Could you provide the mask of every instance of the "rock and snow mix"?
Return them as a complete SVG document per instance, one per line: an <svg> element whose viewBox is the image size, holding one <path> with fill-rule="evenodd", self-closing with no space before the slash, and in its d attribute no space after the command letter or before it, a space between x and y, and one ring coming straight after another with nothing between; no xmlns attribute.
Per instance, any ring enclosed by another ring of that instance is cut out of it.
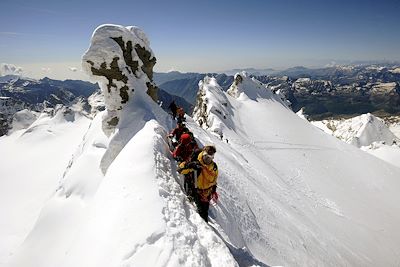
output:
<svg viewBox="0 0 400 267"><path fill-rule="evenodd" d="M398 139L389 129L385 124L383 120L372 115L373 114L368 113L350 119L344 120L325 120L321 122L310 122L314 125L342 140L357 147L368 146L375 142L382 141L389 145Z"/></svg>
<svg viewBox="0 0 400 267"><path fill-rule="evenodd" d="M171 118L153 101L152 66L155 61L145 34L135 27L105 25L96 29L89 49L83 59L84 69L100 81L106 109L98 113L91 122L84 116L80 118L64 110L52 119L41 116L21 135L14 134L0 138L0 151L16 151L0 157L8 168L2 169L1 193L2 217L0 262L12 266L265 266L272 264L288 266L393 266L399 262L400 236L398 229L400 214L398 189L400 185L400 169L384 162L317 129L291 112L280 99L259 82L239 73L228 94L222 91L215 79L207 77L201 82L194 119L187 117L187 124L201 145L214 143L217 148L215 160L219 167L219 205L210 209L211 225L206 225L181 191L181 180L164 139L167 132L174 126ZM20 153L33 143L44 149L31 151L42 164L26 164ZM58 131L69 125L76 127L74 140L67 136L73 131ZM67 165L70 148L76 148ZM50 148L58 152L59 158L48 152Z"/></svg>
<svg viewBox="0 0 400 267"><path fill-rule="evenodd" d="M123 78L134 90L125 98L120 82L99 77L105 100L106 110L97 114L91 123L75 152L61 175L52 173L46 176L51 182L44 183L56 191L49 199L47 194L42 196L47 200L40 213L28 221L32 224L36 220L34 226L25 224L26 229L19 229L25 241L20 240L3 256L2 261L7 261L10 266L222 266L237 266L236 262L223 242L199 216L192 205L187 202L179 186L175 163L171 157L164 139L168 130L173 126L171 118L147 94L151 86L149 76L145 71L153 71L145 66L140 56L147 58L148 54L142 53L138 58L130 49L131 56L126 53L119 58L124 61L132 57L141 67L134 73L124 73L127 79ZM102 49L102 43L108 37L112 40L120 40L116 32L121 32L121 38L125 42L141 43L146 51L150 51L144 34L136 28L106 25L97 29L93 36L91 47L84 57L85 61L98 62L95 60L115 61L116 56L97 58L98 52L91 50ZM33 124L29 133L35 137L42 128ZM110 113L115 112L115 124L109 125ZM118 71L126 70L124 62L117 61L122 68ZM108 63L99 63L106 69L110 68ZM13 231L7 232L3 235L11 238ZM122 55L122 48L113 47ZM42 175L36 172L31 175L35 177ZM96 38L96 33L101 33L101 38ZM89 73L95 75L96 69ZM109 83L116 84L108 88ZM74 145L65 140L65 144ZM106 77L110 72L104 71Z"/></svg>
<svg viewBox="0 0 400 267"><path fill-rule="evenodd" d="M338 138L348 143L358 147L364 151L369 153L396 166L400 166L400 146L398 145L400 142L400 131L397 123L393 123L387 126L383 120L368 113L346 120L333 120L311 121L312 124L325 132Z"/></svg>
<svg viewBox="0 0 400 267"><path fill-rule="evenodd" d="M4 63L3 62L0 66L0 76L12 75L16 75L18 76L22 74L23 70L21 67L16 66L12 64Z"/></svg>

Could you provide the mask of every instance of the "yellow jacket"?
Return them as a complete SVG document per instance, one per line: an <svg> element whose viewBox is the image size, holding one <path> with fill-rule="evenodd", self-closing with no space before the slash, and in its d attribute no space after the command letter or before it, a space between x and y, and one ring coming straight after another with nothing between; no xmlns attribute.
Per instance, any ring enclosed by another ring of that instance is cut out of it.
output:
<svg viewBox="0 0 400 267"><path fill-rule="evenodd" d="M201 166L201 170L197 178L197 188L200 189L209 189L215 185L217 184L218 168L216 163L214 162L208 165L205 164L202 158L203 154L203 150L198 156L197 159ZM182 162L179 167L184 170L181 171L182 174L187 174L196 170L191 168L187 169L183 169L186 163Z"/></svg>

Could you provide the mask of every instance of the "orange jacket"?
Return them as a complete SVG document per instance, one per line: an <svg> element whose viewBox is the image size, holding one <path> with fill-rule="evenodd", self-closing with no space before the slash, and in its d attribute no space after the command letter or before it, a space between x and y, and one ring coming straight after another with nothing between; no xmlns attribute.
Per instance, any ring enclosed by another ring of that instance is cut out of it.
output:
<svg viewBox="0 0 400 267"><path fill-rule="evenodd" d="M218 170L217 164L214 162L208 165L205 164L202 158L203 155L203 151L198 155L197 160L201 166L201 170L197 178L197 188L200 189L209 189L213 187L213 186L217 184ZM183 162L180 164L180 168L183 169L181 172L183 174L187 174L194 171L196 170L191 168L185 169L184 170L184 165L187 163Z"/></svg>

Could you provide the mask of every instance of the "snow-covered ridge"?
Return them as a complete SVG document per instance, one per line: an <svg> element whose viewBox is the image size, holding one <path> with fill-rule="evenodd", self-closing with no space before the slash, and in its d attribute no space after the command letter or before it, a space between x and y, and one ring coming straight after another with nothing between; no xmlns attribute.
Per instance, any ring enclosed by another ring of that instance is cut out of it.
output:
<svg viewBox="0 0 400 267"><path fill-rule="evenodd" d="M226 95L223 90L218 84L215 78L206 76L204 79L199 82L199 91L198 91L196 104L193 113L193 119L202 127L209 130L217 135L222 138L223 137L224 127L226 125L232 125L232 112L231 107L227 105L229 102ZM229 122L222 123L222 121L227 121Z"/></svg>
<svg viewBox="0 0 400 267"><path fill-rule="evenodd" d="M80 267L139 266L271 266L395 266L399 261L400 235L398 229L400 222L399 194L400 180L400 169L377 159L352 146L325 134L297 116L275 95L258 82L246 77L232 87L235 97L223 92L215 79L207 77L199 84L200 112L195 121L187 116L187 125L201 145L215 143L217 150L215 157L219 169L218 190L220 197L218 205L210 210L211 226L205 223L185 197L179 184L182 178L176 173L176 164L172 159L164 138L173 125L173 121L146 93L146 78L130 77L137 86L124 104L118 90L122 88L117 81L111 80L116 86L107 91L108 72L105 72L105 89L111 99L106 110L98 113L90 124L80 125L67 114L60 116L62 125L77 125L81 138L70 143L67 137L58 141L76 148L67 166L56 174L46 175L42 169L30 173L29 178L45 177L52 181L47 183L51 197L42 197L39 203L44 203L39 215L30 216L25 235L13 244L14 248L3 254L7 266L76 266ZM4 211L12 212L8 200L14 200L20 212L25 206L13 195L25 193L17 186L24 181L21 177L10 196L7 185L1 185ZM55 125L43 123L31 129L23 138L34 140L39 132L51 138L59 138ZM5 248L13 237L12 222L4 215L2 222L9 227L1 241ZM111 108L117 108L118 122L104 131L103 118L109 118ZM45 162L51 166L56 157L52 153ZM224 137L214 135L218 128ZM9 166L8 156L1 159ZM203 125L199 128L200 118L204 118ZM14 181L11 176L7 181Z"/></svg>
<svg viewBox="0 0 400 267"><path fill-rule="evenodd" d="M384 142L390 146L394 141L398 141L398 139L390 130L383 120L369 113L358 116L344 120L326 120L322 121L322 124L318 122L312 122L315 126L319 127L327 132L344 141L357 147L368 146L375 142Z"/></svg>
<svg viewBox="0 0 400 267"><path fill-rule="evenodd" d="M237 73L234 77L234 82L227 91L229 95L235 98L241 98L239 97L249 98L253 100L260 98L268 98L272 99L275 97L272 92L268 89L259 81L254 78L250 78L246 72ZM275 98L276 100L279 98Z"/></svg>
<svg viewBox="0 0 400 267"><path fill-rule="evenodd" d="M395 122L390 123L368 113L350 119L334 120L311 121L312 124L327 133L336 137L341 140L358 147L364 151L396 166L400 167L400 135L397 135L400 128L395 121L397 121L395 117L391 118L390 120Z"/></svg>
<svg viewBox="0 0 400 267"><path fill-rule="evenodd" d="M397 177L400 173L398 169L374 158L356 148L327 135L299 118L279 101L274 101L269 97L256 96L252 99L240 93L238 99L225 94L230 112L232 125L223 119L219 120L220 128L224 129L222 142L217 136L206 136L196 128L192 129L202 142L213 142L217 144L216 160L220 171L221 204L216 220L235 247L246 247L256 259L273 264L292 266L373 266L375 262L383 263L396 261L396 255L392 254L391 249L377 252L375 237L385 243L385 247L398 247L400 238L391 235L397 231L392 223L386 224L387 220L392 222L399 221L400 217L392 209L396 209L387 198L387 193L391 194L391 198L397 198L397 193L390 184L399 184ZM200 85L209 102L213 100L217 108L221 104L216 101L222 94L216 83L205 80ZM371 222L371 210L382 211L389 212L387 219L377 218ZM383 224L391 228L391 234L384 236L373 229ZM371 190L371 186L386 187L382 194ZM209 116L220 116L220 112L211 109ZM250 88L243 88L242 92L248 92ZM357 187L357 195L351 192ZM373 202L368 201L373 196Z"/></svg>

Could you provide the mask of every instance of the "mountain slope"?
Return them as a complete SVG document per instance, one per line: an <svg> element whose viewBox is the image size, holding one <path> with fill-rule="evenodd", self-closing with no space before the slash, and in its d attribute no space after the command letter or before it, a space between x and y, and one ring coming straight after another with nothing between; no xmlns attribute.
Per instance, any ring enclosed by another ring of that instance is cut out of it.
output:
<svg viewBox="0 0 400 267"><path fill-rule="evenodd" d="M393 266L399 262L400 235L398 229L400 214L398 189L400 185L400 169L375 158L324 133L296 115L275 95L262 84L244 74L239 74L226 94L215 78L206 77L199 84L198 102L193 119L187 117L187 124L201 145L212 143L218 148L215 159L219 168L218 191L220 195L219 205L210 209L211 226L205 223L183 194L180 184L182 179L178 174L164 138L166 134L174 125L170 117L152 99L148 94L152 81L152 63L155 59L146 36L139 28L113 25L102 25L94 32L89 49L83 58L86 71L99 81L105 97L105 110L97 114L61 176L53 176L60 181L57 191L48 199L34 225L26 238L7 260L8 266L247 266L269 266L266 264L292 266Z"/></svg>
<svg viewBox="0 0 400 267"><path fill-rule="evenodd" d="M1 213L0 242L0 266L5 265L6 259L12 255L22 243L35 224L37 218L43 206L56 189L67 164L90 124L90 120L78 112L60 108L53 117L45 113L41 114L31 127L13 133L9 136L0 136L0 161L2 166L0 172L0 209Z"/></svg>
<svg viewBox="0 0 400 267"><path fill-rule="evenodd" d="M396 252L400 246L400 237L396 228L400 218L397 205L400 173L398 169L379 160L316 129L283 106L271 93L263 92L256 82L249 88L250 80L242 75L248 86L238 86L239 97L235 99L226 95L215 85L215 81L203 81L210 89L205 93L207 100L202 102L214 103L208 115L218 117L220 122L228 122L222 126L224 139L228 139L228 143L219 141L217 136L204 135L203 131L192 128L202 142L213 142L217 144L216 160L220 167L221 204L216 219L236 247L245 246L258 259L264 262L292 266L373 266L377 264L392 265L399 261ZM222 107L229 107L227 113L214 112ZM227 103L219 103L215 100L225 96ZM229 120L222 117L232 114ZM209 129L213 129L213 125L208 125Z"/></svg>

